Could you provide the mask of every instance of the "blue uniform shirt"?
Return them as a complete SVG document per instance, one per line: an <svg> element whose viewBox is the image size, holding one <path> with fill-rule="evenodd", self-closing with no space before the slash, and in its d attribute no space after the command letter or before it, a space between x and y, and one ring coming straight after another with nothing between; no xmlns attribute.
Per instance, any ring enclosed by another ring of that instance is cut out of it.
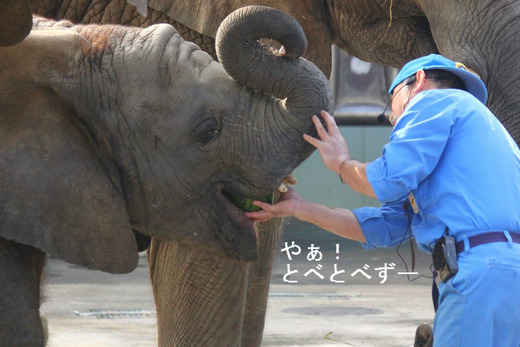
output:
<svg viewBox="0 0 520 347"><path fill-rule="evenodd" d="M431 252L434 244L443 234L446 227L450 229L450 234L460 240L463 234L472 234L495 230L506 230L520 233L520 151L512 138L492 113L480 102L467 92L453 89L436 89L421 92L412 99L391 134L389 143L384 147L382 156L367 166L366 171L368 179L378 198L383 204L380 208L364 207L353 211L360 223L367 241L364 247L393 246L412 236L422 251ZM411 224L412 235L406 233L409 220ZM416 200L411 205L409 199Z"/></svg>

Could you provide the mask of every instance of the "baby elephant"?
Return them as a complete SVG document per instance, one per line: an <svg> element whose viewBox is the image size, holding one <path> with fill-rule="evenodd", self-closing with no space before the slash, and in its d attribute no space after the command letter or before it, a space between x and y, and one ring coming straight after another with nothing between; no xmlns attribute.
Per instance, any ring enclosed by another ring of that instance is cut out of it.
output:
<svg viewBox="0 0 520 347"><path fill-rule="evenodd" d="M302 133L313 134L312 114L333 108L327 79L313 64L300 57L305 50L306 42L303 32L294 19L283 13L266 7L246 7L232 14L220 26L217 41L218 63L192 43L183 40L172 26L164 24L143 28L103 25L79 25L35 19L37 26L19 45L0 48L0 250L0 345L44 345L44 336L39 313L41 271L46 253L75 264L112 273L131 272L137 266L139 243L145 235L164 240L171 240L217 257L245 264L258 259L257 237L253 225L233 202L269 195L293 169L311 153L312 148L303 141ZM265 37L282 42L285 54L274 52L257 41Z"/></svg>

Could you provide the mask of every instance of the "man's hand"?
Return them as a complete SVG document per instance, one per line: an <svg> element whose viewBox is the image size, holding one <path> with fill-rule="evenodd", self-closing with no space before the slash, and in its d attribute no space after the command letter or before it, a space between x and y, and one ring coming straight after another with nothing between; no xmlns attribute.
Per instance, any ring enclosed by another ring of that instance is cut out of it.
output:
<svg viewBox="0 0 520 347"><path fill-rule="evenodd" d="M273 205L258 201L252 202L257 206L263 209L262 211L252 212L245 213L252 222L262 222L274 217L292 216L306 222L312 223L339 236L359 241L366 242L362 229L354 214L351 210L332 208L325 205L314 203L304 199L297 194L292 188L288 188L288 191L281 196L281 200L277 203Z"/></svg>
<svg viewBox="0 0 520 347"><path fill-rule="evenodd" d="M251 221L256 222L262 222L274 217L294 216L298 212L301 202L304 201L292 188L288 187L287 192L282 194L279 201L275 204L271 204L265 203L261 201L254 201L253 204L263 209L261 211L251 212L247 212L246 215Z"/></svg>
<svg viewBox="0 0 520 347"><path fill-rule="evenodd" d="M307 134L303 135L304 139L319 150L323 162L327 168L334 172L340 177L341 181L348 185L354 190L370 197L376 198L376 195L368 180L366 173L366 165L350 158L348 146L339 129L333 117L325 111L321 111L321 115L327 126L327 131L323 126L317 116L313 116L313 122L319 135L320 139L313 138Z"/></svg>
<svg viewBox="0 0 520 347"><path fill-rule="evenodd" d="M321 122L317 116L313 116L313 122L319 135L320 139L314 138L306 134L303 135L304 139L319 150L321 158L325 166L330 170L340 175L341 164L345 161L350 160L350 156L348 146L339 129L333 117L325 111L321 111L321 116L324 120L327 127L327 131L323 126Z"/></svg>

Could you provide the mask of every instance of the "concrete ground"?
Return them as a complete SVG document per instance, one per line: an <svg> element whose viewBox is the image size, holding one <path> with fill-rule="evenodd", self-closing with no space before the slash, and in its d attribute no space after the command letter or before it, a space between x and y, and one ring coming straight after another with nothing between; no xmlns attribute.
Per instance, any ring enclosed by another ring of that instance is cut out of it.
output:
<svg viewBox="0 0 520 347"><path fill-rule="evenodd" d="M357 243L344 240L319 230L305 230L307 226L297 224L288 227L274 265L263 342L263 346L412 346L416 327L423 322L432 323L434 313L431 302L431 279L423 278L410 282L404 273L406 269L395 249L365 252ZM48 345L53 347L84 346L156 346L156 325L153 298L144 254L136 271L126 275L112 275L86 269L50 258L45 268L44 301L41 310L48 321L50 336ZM428 255L416 254L416 276L423 275L430 276ZM399 252L411 268L411 256L407 243ZM298 255L297 247L290 248L292 242L301 249ZM285 245L287 241L288 252L282 251Z"/></svg>

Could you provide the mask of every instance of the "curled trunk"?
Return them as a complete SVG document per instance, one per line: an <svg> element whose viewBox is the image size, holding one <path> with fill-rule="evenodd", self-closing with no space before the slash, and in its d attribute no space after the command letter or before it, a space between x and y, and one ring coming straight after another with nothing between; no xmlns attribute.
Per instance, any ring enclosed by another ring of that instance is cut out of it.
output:
<svg viewBox="0 0 520 347"><path fill-rule="evenodd" d="M302 57L307 47L307 41L302 28L294 18L281 11L272 8L261 6L248 6L235 11L224 20L219 28L216 38L216 46L217 56L229 75L241 84L264 93L283 99L287 98L286 105L288 111L294 116L289 125L301 130L309 125L309 116L315 114L324 109L331 110L333 105L332 98L327 78L316 66ZM283 47L279 52L259 43L259 39L269 39L278 41Z"/></svg>

